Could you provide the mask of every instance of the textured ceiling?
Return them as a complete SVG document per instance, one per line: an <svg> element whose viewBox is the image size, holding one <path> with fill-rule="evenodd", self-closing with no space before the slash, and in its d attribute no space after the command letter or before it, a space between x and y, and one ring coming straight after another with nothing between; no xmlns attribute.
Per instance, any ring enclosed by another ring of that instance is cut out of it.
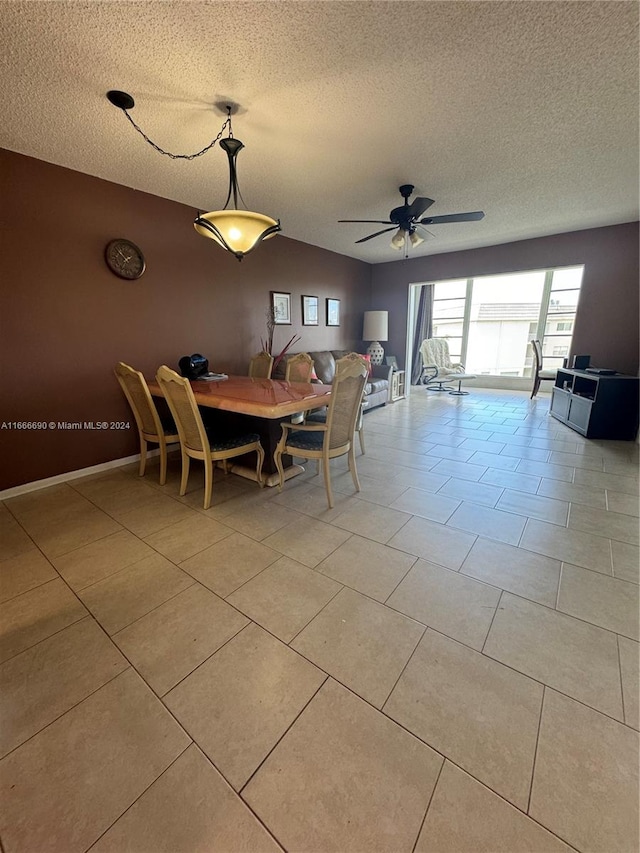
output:
<svg viewBox="0 0 640 853"><path fill-rule="evenodd" d="M104 96L108 89L127 90L137 101L131 117L162 147L181 154L197 151L217 135L224 117L212 105L229 100L242 106L233 121L234 134L246 144L238 159L240 189L249 208L280 218L286 236L374 263L397 260L401 255L389 247L390 234L356 246L355 240L383 227L337 223L337 219L386 219L391 208L402 202L397 186L411 182L418 193L436 199L428 215L483 209L484 221L430 227L436 237L410 252L413 257L638 219L638 4L634 2L534 2L529 0L432 2L428 0L225 2L99 2L4 2L0 3L0 146L208 211L223 206L229 181L225 156L219 147L194 161L175 161L154 152Z"/></svg>

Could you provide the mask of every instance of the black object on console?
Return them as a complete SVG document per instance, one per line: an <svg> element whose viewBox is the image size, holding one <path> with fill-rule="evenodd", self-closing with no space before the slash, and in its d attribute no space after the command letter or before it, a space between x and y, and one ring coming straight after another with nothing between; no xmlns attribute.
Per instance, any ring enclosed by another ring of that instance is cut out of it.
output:
<svg viewBox="0 0 640 853"><path fill-rule="evenodd" d="M182 376L188 379L193 380L204 374L208 373L208 360L200 354L197 353L190 356L185 356L179 359L178 365Z"/></svg>

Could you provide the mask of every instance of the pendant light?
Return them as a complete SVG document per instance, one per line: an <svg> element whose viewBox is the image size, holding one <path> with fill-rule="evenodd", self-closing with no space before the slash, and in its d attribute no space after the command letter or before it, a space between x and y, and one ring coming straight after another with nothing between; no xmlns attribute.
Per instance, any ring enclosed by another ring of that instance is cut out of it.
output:
<svg viewBox="0 0 640 853"><path fill-rule="evenodd" d="M122 111L135 129L156 151L173 159L184 159L191 160L202 155L215 146L217 141L228 156L229 176L229 188L227 198L223 209L206 213L199 212L194 222L194 228L200 235L210 238L240 261L261 242L272 237L281 230L280 222L264 214L238 209L238 197L242 198L238 188L236 162L237 155L244 146L241 141L233 137L231 122L232 106L226 105L227 118L216 138L201 150L193 154L174 154L164 150L150 139L132 119L128 111L134 107L135 103L131 95L120 91L112 90L107 93L108 100ZM221 139L223 132L228 126L228 138ZM228 208L229 202L233 200L233 208Z"/></svg>

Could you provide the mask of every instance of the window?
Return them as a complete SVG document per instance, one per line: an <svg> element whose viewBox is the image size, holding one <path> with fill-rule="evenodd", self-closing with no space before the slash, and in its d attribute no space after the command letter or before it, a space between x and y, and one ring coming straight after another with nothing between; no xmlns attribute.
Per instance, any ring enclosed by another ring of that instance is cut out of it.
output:
<svg viewBox="0 0 640 853"><path fill-rule="evenodd" d="M529 342L538 338L542 343L545 368L561 367L569 351L583 272L581 267L536 270L519 273L434 282L432 337L447 337L452 362L464 362L466 371L484 375L531 376L533 371L533 356Z"/></svg>

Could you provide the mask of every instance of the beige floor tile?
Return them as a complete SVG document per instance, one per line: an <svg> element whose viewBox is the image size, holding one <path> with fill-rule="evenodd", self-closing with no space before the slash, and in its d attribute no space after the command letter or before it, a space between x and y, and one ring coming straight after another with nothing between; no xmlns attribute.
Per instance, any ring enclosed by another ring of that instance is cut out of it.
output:
<svg viewBox="0 0 640 853"><path fill-rule="evenodd" d="M408 513L376 505L369 502L358 500L350 504L348 508L333 521L334 525L369 539L385 544L412 518Z"/></svg>
<svg viewBox="0 0 640 853"><path fill-rule="evenodd" d="M447 496L461 500L485 505L491 507L495 506L503 491L501 487L470 481L461 480L452 477L439 489L438 494Z"/></svg>
<svg viewBox="0 0 640 853"><path fill-rule="evenodd" d="M280 558L280 553L239 533L234 533L182 563L182 568L219 596L225 597Z"/></svg>
<svg viewBox="0 0 640 853"><path fill-rule="evenodd" d="M562 569L557 606L558 610L638 641L640 613L639 587L635 584L565 563Z"/></svg>
<svg viewBox="0 0 640 853"><path fill-rule="evenodd" d="M308 706L245 789L242 796L287 850L350 851L409 853L413 847L443 759L377 711L334 682L329 681Z"/></svg>
<svg viewBox="0 0 640 853"><path fill-rule="evenodd" d="M568 453L560 451L551 451L549 461L550 463L557 464L568 467L572 467L592 470L597 471L603 471L603 462L602 457L582 454Z"/></svg>
<svg viewBox="0 0 640 853"><path fill-rule="evenodd" d="M115 633L193 584L193 578L179 569L160 555L156 554L141 561L77 593L105 630L110 634Z"/></svg>
<svg viewBox="0 0 640 853"><path fill-rule="evenodd" d="M458 531L437 523L421 518L414 517L388 542L390 546L446 567L454 569L458 569L462 564L475 540L475 536L468 533Z"/></svg>
<svg viewBox="0 0 640 853"><path fill-rule="evenodd" d="M0 666L0 755L4 755L25 741L129 666L129 664L92 618L84 618L54 635L38 643Z"/></svg>
<svg viewBox="0 0 640 853"><path fill-rule="evenodd" d="M189 739L134 671L129 668L2 760L0 779L0 793L3 801L2 836L7 850L74 853L86 850L140 795L188 745Z"/></svg>
<svg viewBox="0 0 640 853"><path fill-rule="evenodd" d="M613 571L613 575L617 578L629 581L637 584L640 583L640 548L632 545L612 540L611 545L612 551Z"/></svg>
<svg viewBox="0 0 640 853"><path fill-rule="evenodd" d="M624 637L618 637L622 682L625 724L640 730L640 713L639 709L640 695L640 663L639 644Z"/></svg>
<svg viewBox="0 0 640 853"><path fill-rule="evenodd" d="M449 519L446 525L478 534L514 545L518 544L526 523L526 519L518 515L464 501Z"/></svg>
<svg viewBox="0 0 640 853"><path fill-rule="evenodd" d="M326 677L320 670L255 624L251 624L234 638L169 693L165 698L167 706L234 788L240 790L320 687Z"/></svg>
<svg viewBox="0 0 640 853"><path fill-rule="evenodd" d="M495 454L499 454L507 445L503 442L489 442L472 438L467 438L459 445L462 449Z"/></svg>
<svg viewBox="0 0 640 853"><path fill-rule="evenodd" d="M606 493L604 488L599 489L543 478L538 491L538 495L587 506L591 506L602 509L606 509Z"/></svg>
<svg viewBox="0 0 640 853"><path fill-rule="evenodd" d="M416 853L570 853L570 848L549 832L463 771L446 760L443 768L416 847Z"/></svg>
<svg viewBox="0 0 640 853"><path fill-rule="evenodd" d="M495 452L490 452L490 448L483 451L476 451L470 459L470 463L486 466L488 468L515 471L518 464L518 457L512 457Z"/></svg>
<svg viewBox="0 0 640 853"><path fill-rule="evenodd" d="M448 481L449 476L445 474L436 474L431 471L424 471L407 468L400 468L395 471L392 479L383 485L392 489L397 486L401 486L405 488L411 487L435 493Z"/></svg>
<svg viewBox="0 0 640 853"><path fill-rule="evenodd" d="M57 578L58 574L48 560L37 550L30 550L0 562L0 602L13 598L50 580Z"/></svg>
<svg viewBox="0 0 640 853"><path fill-rule="evenodd" d="M636 460L621 458L616 458L606 455L604 461L604 470L608 473L615 474L634 479L638 485L639 478L638 461Z"/></svg>
<svg viewBox="0 0 640 853"><path fill-rule="evenodd" d="M424 627L400 614L350 589L343 589L310 623L292 642L292 647L377 708L383 705L424 631Z"/></svg>
<svg viewBox="0 0 640 853"><path fill-rule="evenodd" d="M33 531L32 536L38 546L43 552L50 559L81 547L89 543L103 538L122 529L120 524L98 509L92 508L72 514L65 522L53 522L45 528Z"/></svg>
<svg viewBox="0 0 640 853"><path fill-rule="evenodd" d="M427 452L427 458L431 459L431 465L435 464L437 458L463 462L468 462L475 453L470 450L461 448L442 443L433 445Z"/></svg>
<svg viewBox="0 0 640 853"><path fill-rule="evenodd" d="M86 616L88 612L60 578L47 582L0 605L0 663L25 650Z"/></svg>
<svg viewBox="0 0 640 853"><path fill-rule="evenodd" d="M158 492L153 486L140 480L133 480L126 489L116 485L115 489L106 489L90 498L93 502L105 512L117 519L124 514L157 502Z"/></svg>
<svg viewBox="0 0 640 853"><path fill-rule="evenodd" d="M513 457L521 459L525 459L540 462L545 462L549 461L550 451L533 447L507 444L500 454L503 456Z"/></svg>
<svg viewBox="0 0 640 853"><path fill-rule="evenodd" d="M6 500L6 505L12 514L19 520L28 523L43 516L62 512L63 518L67 509L85 508L89 505L88 501L67 484L61 484L37 490Z"/></svg>
<svg viewBox="0 0 640 853"><path fill-rule="evenodd" d="M391 504L392 508L443 523L447 520L460 505L461 501L439 494L433 494L419 489L409 488Z"/></svg>
<svg viewBox="0 0 640 853"><path fill-rule="evenodd" d="M523 473L506 471L497 469L488 469L481 479L480 483L486 483L504 488L535 494L540 486L541 478Z"/></svg>
<svg viewBox="0 0 640 853"><path fill-rule="evenodd" d="M607 510L614 512L629 515L637 518L640 514L640 503L637 495L630 495L607 490Z"/></svg>
<svg viewBox="0 0 640 853"><path fill-rule="evenodd" d="M297 520L263 540L263 544L308 567L313 568L346 541L351 534L326 523L311 518L307 518L301 523Z"/></svg>
<svg viewBox="0 0 640 853"><path fill-rule="evenodd" d="M353 489L353 483L349 484L346 477L340 482L332 481L334 488L334 500L335 508L341 512L343 508L342 503L338 504L340 492L346 497L357 497L358 499L383 506L388 506L404 492L407 487L399 483L386 482L359 475L361 490L356 494ZM416 472L420 474L429 472ZM325 498L325 509L326 507L326 496ZM350 481L352 477L348 476Z"/></svg>
<svg viewBox="0 0 640 853"><path fill-rule="evenodd" d="M500 590L462 575L457 572L423 561L419 560L387 601L387 605L432 628L480 651L486 638L500 595Z"/></svg>
<svg viewBox="0 0 640 853"><path fill-rule="evenodd" d="M446 459L442 459L439 463L432 468L432 473L440 475L449 476L472 481L479 481L487 471L486 466L476 465L469 463Z"/></svg>
<svg viewBox="0 0 640 853"><path fill-rule="evenodd" d="M611 548L610 540L587 532L565 529L553 524L531 519L527 522L519 547L556 559L606 574L612 575Z"/></svg>
<svg viewBox="0 0 640 853"><path fill-rule="evenodd" d="M521 460L518 464L517 473L523 473L546 478L559 480L570 483L574 482L574 468L556 464L539 462L528 460Z"/></svg>
<svg viewBox="0 0 640 853"><path fill-rule="evenodd" d="M398 463L389 464L389 462L384 462L377 459L370 458L367 455L363 456L357 456L356 461L358 475L368 477L386 482L394 481L398 472ZM429 466L433 464L435 460L425 458L425 471L427 471ZM392 454L390 453L385 456L387 460L391 458Z"/></svg>
<svg viewBox="0 0 640 853"><path fill-rule="evenodd" d="M263 504L248 506L223 517L224 524L245 535L257 541L263 540L273 533L289 524L297 522L302 525L307 521L306 517L286 507L280 506L272 501L267 508Z"/></svg>
<svg viewBox="0 0 640 853"><path fill-rule="evenodd" d="M353 535L317 566L316 570L351 588L356 590L380 602L384 602L413 565L416 558L393 548Z"/></svg>
<svg viewBox="0 0 640 853"><path fill-rule="evenodd" d="M504 592L484 648L484 654L617 719L622 719L622 702L616 638L614 634L575 618Z"/></svg>
<svg viewBox="0 0 640 853"><path fill-rule="evenodd" d="M555 606L561 566L560 561L556 560L502 543L478 537L462 566L460 572L521 596L551 607Z"/></svg>
<svg viewBox="0 0 640 853"><path fill-rule="evenodd" d="M108 536L63 555L52 558L52 563L68 584L77 591L97 582L143 559L154 555L154 550L127 530L121 530Z"/></svg>
<svg viewBox="0 0 640 853"><path fill-rule="evenodd" d="M541 685L469 648L428 629L383 710L423 740L517 806L526 810L529 793L543 689Z"/></svg>
<svg viewBox="0 0 640 853"><path fill-rule="evenodd" d="M178 563L186 560L229 535L233 532L230 528L216 520L200 516L170 524L159 531L145 538L146 543L173 562Z"/></svg>
<svg viewBox="0 0 640 853"><path fill-rule="evenodd" d="M196 511L179 502L154 491L153 496L141 506L118 515L119 522L137 536L143 538L161 530L171 524L191 518L196 519L200 518Z"/></svg>
<svg viewBox="0 0 640 853"><path fill-rule="evenodd" d="M638 495L638 483L636 479L632 477L627 477L611 473L604 473L585 470L577 469L575 475L574 483L594 488L609 489L613 491L624 493L636 496Z"/></svg>
<svg viewBox="0 0 640 853"><path fill-rule="evenodd" d="M639 521L631 516L610 511L577 505L571 507L568 524L569 529L584 531L600 536L628 543L636 546L640 544Z"/></svg>
<svg viewBox="0 0 640 853"><path fill-rule="evenodd" d="M96 502L102 498L121 492L133 492L138 491L141 485L146 491L146 486L143 480L137 478L134 474L126 472L120 469L91 475L70 481L68 485L75 491L92 501ZM136 475L138 469L136 465Z"/></svg>
<svg viewBox="0 0 640 853"><path fill-rule="evenodd" d="M0 560L4 561L21 555L36 550L36 547L33 541L26 532L11 515L10 517L3 517L0 521Z"/></svg>
<svg viewBox="0 0 640 853"><path fill-rule="evenodd" d="M288 508L304 515L316 518L320 521L330 523L339 515L348 504L354 492L352 477L348 475L350 484L343 485L343 489L339 490L336 483L332 477L332 485L334 493L334 507L329 509L326 493L321 480L301 480L297 482L297 478L291 482L287 481L286 486L282 492L275 495L272 501L277 505ZM366 483L372 483L377 490L381 490L381 482L368 479Z"/></svg>
<svg viewBox="0 0 640 853"><path fill-rule="evenodd" d="M328 603L342 587L335 581L286 557L282 557L228 597L227 601L267 630L287 643Z"/></svg>
<svg viewBox="0 0 640 853"><path fill-rule="evenodd" d="M496 504L496 508L545 521L564 527L566 526L569 508L569 504L566 502L542 496L506 489Z"/></svg>
<svg viewBox="0 0 640 853"><path fill-rule="evenodd" d="M173 687L245 626L249 621L224 601L199 584L194 584L116 634L113 639L131 662L156 693L161 696Z"/></svg>
<svg viewBox="0 0 640 853"><path fill-rule="evenodd" d="M140 798L99 840L91 849L92 853L114 853L152 851L156 853L176 853L180 851L206 851L214 853L276 853L281 849L238 796L229 787L221 776L196 747L192 745L162 774Z"/></svg>
<svg viewBox="0 0 640 853"><path fill-rule="evenodd" d="M529 814L579 850L600 851L633 851L638 849L638 733L552 690L546 689Z"/></svg>

